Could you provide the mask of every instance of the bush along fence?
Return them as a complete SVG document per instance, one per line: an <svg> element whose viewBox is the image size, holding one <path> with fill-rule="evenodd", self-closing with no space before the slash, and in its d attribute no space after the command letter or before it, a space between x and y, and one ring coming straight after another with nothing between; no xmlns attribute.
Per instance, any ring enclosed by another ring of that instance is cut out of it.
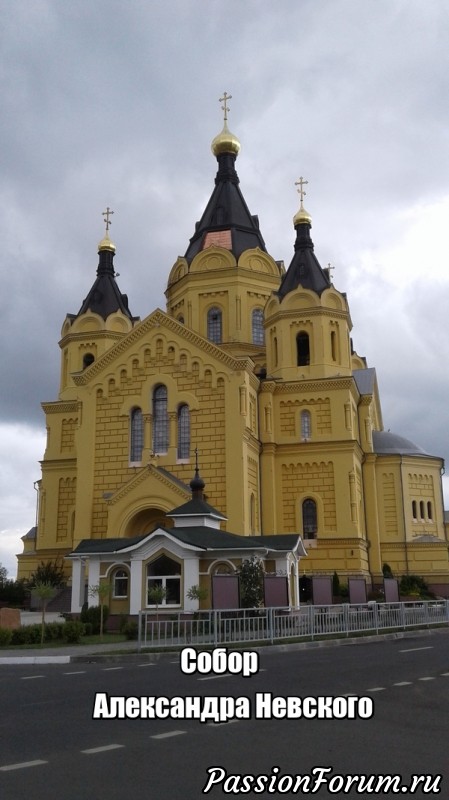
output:
<svg viewBox="0 0 449 800"><path fill-rule="evenodd" d="M244 643L272 643L283 640L304 640L328 637L337 637L368 633L376 634L399 630L449 624L449 600L391 603L372 602L365 605L340 605L304 606L297 610L274 608L215 610L197 612L189 614L184 612L156 619L153 611L141 611L139 615L138 640L139 648L176 647L187 645L211 646Z"/></svg>

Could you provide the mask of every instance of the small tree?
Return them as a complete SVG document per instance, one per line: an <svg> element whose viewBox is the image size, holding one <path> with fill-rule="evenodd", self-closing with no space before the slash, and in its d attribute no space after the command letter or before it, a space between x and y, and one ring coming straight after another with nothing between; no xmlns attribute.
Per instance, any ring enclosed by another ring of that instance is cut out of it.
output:
<svg viewBox="0 0 449 800"><path fill-rule="evenodd" d="M8 571L6 567L4 567L0 562L0 588L4 586L4 585L7 581Z"/></svg>
<svg viewBox="0 0 449 800"><path fill-rule="evenodd" d="M239 570L242 608L256 608L261 606L263 599L263 584L264 572L261 562L254 555L249 559L243 561Z"/></svg>
<svg viewBox="0 0 449 800"><path fill-rule="evenodd" d="M167 592L166 588L162 584L154 584L148 591L147 598L148 596L148 603L156 605L156 621L158 621L158 609L160 604L162 603L166 596Z"/></svg>
<svg viewBox="0 0 449 800"><path fill-rule="evenodd" d="M195 600L199 602L203 600L206 600L209 594L207 587L202 587L199 585L192 585L187 592L187 598L193 601Z"/></svg>
<svg viewBox="0 0 449 800"><path fill-rule="evenodd" d="M31 574L30 579L31 584L45 583L57 588L65 583L65 575L61 559L55 559L54 561L50 560L47 562L41 561L36 570Z"/></svg>
<svg viewBox="0 0 449 800"><path fill-rule="evenodd" d="M109 596L110 590L110 585L107 581L96 585L89 586L89 595L92 597L98 597L100 608L100 639L104 638L103 637L104 615L104 605L103 600Z"/></svg>
<svg viewBox="0 0 449 800"><path fill-rule="evenodd" d="M394 578L393 573L391 568L389 564L388 563L384 563L382 567L382 573L384 578Z"/></svg>
<svg viewBox="0 0 449 800"><path fill-rule="evenodd" d="M42 608L41 627L41 646L43 646L45 630L45 614L48 601L55 595L55 588L51 583L45 582L38 582L33 585L33 590L37 597L40 599Z"/></svg>

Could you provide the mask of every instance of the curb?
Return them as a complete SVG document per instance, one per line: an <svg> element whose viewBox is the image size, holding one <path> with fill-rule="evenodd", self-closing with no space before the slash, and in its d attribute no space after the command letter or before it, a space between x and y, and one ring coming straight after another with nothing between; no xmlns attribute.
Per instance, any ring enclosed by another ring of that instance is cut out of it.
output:
<svg viewBox="0 0 449 800"><path fill-rule="evenodd" d="M0 657L0 665L91 663L124 663L131 662L137 658L150 663L154 663L177 655L183 647L179 646L168 651L134 651L129 653L95 652L73 655L68 654L57 656L48 655L36 656L21 656L17 655ZM245 649L250 649L261 654L272 654L353 645L373 644L388 641L421 637L447 632L449 628L424 629L411 631L397 631L379 635L352 637L336 639L326 639L315 641L286 643L251 647L250 641Z"/></svg>

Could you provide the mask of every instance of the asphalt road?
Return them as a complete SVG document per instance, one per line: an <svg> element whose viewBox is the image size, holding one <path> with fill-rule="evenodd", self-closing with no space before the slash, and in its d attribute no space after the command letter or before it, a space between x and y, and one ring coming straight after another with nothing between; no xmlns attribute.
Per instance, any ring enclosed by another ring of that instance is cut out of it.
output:
<svg viewBox="0 0 449 800"><path fill-rule="evenodd" d="M47 800L54 797L63 800L161 800L194 800L200 797L236 796L236 792L223 792L236 784L216 784L206 796L202 794L211 766L221 767L227 775L274 775L273 767L279 767L279 775L310 775L314 767L333 767L330 775L400 774L407 786L412 774L442 775L440 798L449 797L449 631L443 630L429 635L314 650L260 654L260 672L247 679L237 675L182 675L177 656L168 655L152 666L138 657L125 663L83 663L64 665L0 666L0 800ZM248 696L253 703L256 693L268 692L284 696L369 696L375 704L372 719L245 719L219 724L177 719L91 719L96 692L117 696ZM343 795L337 791L330 794L324 785L310 796L325 798ZM288 792L273 791L269 797L291 796ZM354 787L344 796L363 797ZM430 796L418 790L413 797ZM386 794L368 793L370 798ZM294 797L307 796L300 790Z"/></svg>

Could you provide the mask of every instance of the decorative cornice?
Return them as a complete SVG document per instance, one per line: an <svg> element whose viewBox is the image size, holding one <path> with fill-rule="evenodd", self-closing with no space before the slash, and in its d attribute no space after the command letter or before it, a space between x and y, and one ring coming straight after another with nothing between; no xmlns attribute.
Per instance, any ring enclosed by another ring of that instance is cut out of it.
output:
<svg viewBox="0 0 449 800"><path fill-rule="evenodd" d="M82 405L79 401L53 401L49 402L44 402L40 404L45 414L70 413L79 413Z"/></svg>
<svg viewBox="0 0 449 800"><path fill-rule="evenodd" d="M303 324L303 317L307 317L322 316L347 320L350 324L349 312L341 309L331 309L328 307L323 307L319 306L314 308L301 307L284 310L279 310L275 313L268 316L265 320L265 327L269 327L270 325L282 320L291 318L293 323L298 325Z"/></svg>
<svg viewBox="0 0 449 800"><path fill-rule="evenodd" d="M61 349L71 342L78 341L94 340L115 339L119 340L128 334L127 333L107 330L102 330L90 331L86 330L81 332L69 332L58 343Z"/></svg>
<svg viewBox="0 0 449 800"><path fill-rule="evenodd" d="M138 325L125 335L119 343L111 348L93 364L82 372L72 376L75 384L79 386L86 385L95 377L99 375L106 369L118 358L137 344L147 333L161 327L178 335L182 340L187 341L232 371L245 370L252 372L254 368L254 363L251 358L247 357L239 359L229 356L224 350L205 339L195 332L162 311L157 309Z"/></svg>
<svg viewBox="0 0 449 800"><path fill-rule="evenodd" d="M300 393L331 390L338 389L352 389L355 383L355 379L351 376L344 378L340 377L330 378L326 378L315 380L309 380L305 379L292 382L276 382L275 385L274 393L281 393L285 394L302 392Z"/></svg>

